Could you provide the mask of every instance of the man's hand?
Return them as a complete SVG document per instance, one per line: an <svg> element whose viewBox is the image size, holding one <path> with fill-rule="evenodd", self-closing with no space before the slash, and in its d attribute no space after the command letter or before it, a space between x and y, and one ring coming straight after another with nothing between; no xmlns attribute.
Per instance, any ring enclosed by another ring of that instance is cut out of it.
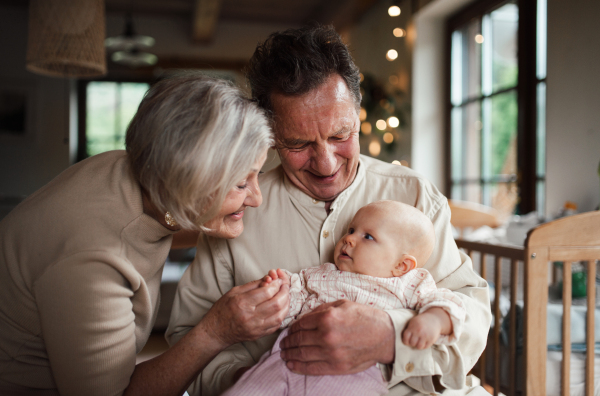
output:
<svg viewBox="0 0 600 396"><path fill-rule="evenodd" d="M395 353L395 339L393 323L387 313L381 310L345 300L340 300L335 302L321 305L312 312L304 316L291 326L288 336L284 338L280 344L282 348L281 356L283 360L287 361L287 367L296 373L308 375L336 375L357 373L365 370L378 362L386 364L393 362Z"/></svg>

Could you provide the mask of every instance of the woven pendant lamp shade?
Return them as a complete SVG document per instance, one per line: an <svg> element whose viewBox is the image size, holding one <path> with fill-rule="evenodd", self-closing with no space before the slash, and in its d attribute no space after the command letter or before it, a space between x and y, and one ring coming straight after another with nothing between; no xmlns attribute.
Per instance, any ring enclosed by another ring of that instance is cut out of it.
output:
<svg viewBox="0 0 600 396"><path fill-rule="evenodd" d="M59 77L92 77L106 74L106 63L104 43L105 35L105 21L104 0L31 0L29 14L29 32L26 65L27 70L40 74Z"/></svg>

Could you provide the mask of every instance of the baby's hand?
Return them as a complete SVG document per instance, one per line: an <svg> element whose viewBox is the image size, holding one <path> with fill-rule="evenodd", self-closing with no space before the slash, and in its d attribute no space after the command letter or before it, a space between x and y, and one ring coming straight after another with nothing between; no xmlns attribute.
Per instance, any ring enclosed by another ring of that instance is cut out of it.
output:
<svg viewBox="0 0 600 396"><path fill-rule="evenodd" d="M405 345L418 349L424 349L428 348L436 342L442 334L452 334L452 325L449 314L444 310L440 308L431 308L425 312L414 317L409 321L402 335L402 340Z"/></svg>
<svg viewBox="0 0 600 396"><path fill-rule="evenodd" d="M273 281L277 279L281 279L282 280L282 284L286 284L290 285L290 281L289 277L286 272L280 269L274 270L273 269L269 271L268 275L262 278L262 282L260 283L259 287L263 287L267 285Z"/></svg>

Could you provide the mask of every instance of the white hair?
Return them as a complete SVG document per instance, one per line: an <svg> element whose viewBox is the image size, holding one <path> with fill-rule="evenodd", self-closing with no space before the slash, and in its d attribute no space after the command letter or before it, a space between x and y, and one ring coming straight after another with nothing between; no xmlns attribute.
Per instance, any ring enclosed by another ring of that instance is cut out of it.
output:
<svg viewBox="0 0 600 396"><path fill-rule="evenodd" d="M197 72L184 72L158 82L152 86L146 94L128 128L126 138L126 147L133 173L153 204L161 211L169 211L183 229L206 230L202 225L216 216L229 190L246 177L252 166L273 142L270 128L263 111L253 102L243 97L240 91L227 82L208 77Z"/></svg>

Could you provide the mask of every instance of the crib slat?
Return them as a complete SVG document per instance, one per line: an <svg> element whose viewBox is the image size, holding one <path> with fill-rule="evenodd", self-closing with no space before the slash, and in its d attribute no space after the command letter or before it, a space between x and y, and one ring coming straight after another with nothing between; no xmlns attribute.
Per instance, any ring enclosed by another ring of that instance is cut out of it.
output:
<svg viewBox="0 0 600 396"><path fill-rule="evenodd" d="M585 391L586 396L594 396L594 368L595 346L595 300L596 292L595 288L596 274L596 265L595 261L587 261L587 311L586 346L587 351L586 356L586 368Z"/></svg>
<svg viewBox="0 0 600 396"><path fill-rule="evenodd" d="M501 367L500 352L500 327L501 323L500 302L500 298L502 286L501 271L501 257L496 255L495 262L495 289L494 312L494 329L493 334L494 356L494 396L499 395L500 385L500 375Z"/></svg>
<svg viewBox="0 0 600 396"><path fill-rule="evenodd" d="M487 384L486 375L487 377L487 370L486 366L487 356L487 347L482 354L480 360L480 375L481 385L483 386ZM487 273L486 256L483 254L481 254L480 259L480 267L481 269L480 274L483 279L487 279ZM470 257L473 259L472 255L472 249L469 252Z"/></svg>
<svg viewBox="0 0 600 396"><path fill-rule="evenodd" d="M570 395L570 368L571 346L570 321L572 288L571 262L567 261L563 263L563 306L562 341L563 349L562 374L561 395L566 396Z"/></svg>
<svg viewBox="0 0 600 396"><path fill-rule="evenodd" d="M516 331L517 327L516 318L516 306L518 287L518 261L513 259L511 262L511 275L510 296L509 339L509 396L514 396L516 393L516 356L517 342L516 338L517 336Z"/></svg>

